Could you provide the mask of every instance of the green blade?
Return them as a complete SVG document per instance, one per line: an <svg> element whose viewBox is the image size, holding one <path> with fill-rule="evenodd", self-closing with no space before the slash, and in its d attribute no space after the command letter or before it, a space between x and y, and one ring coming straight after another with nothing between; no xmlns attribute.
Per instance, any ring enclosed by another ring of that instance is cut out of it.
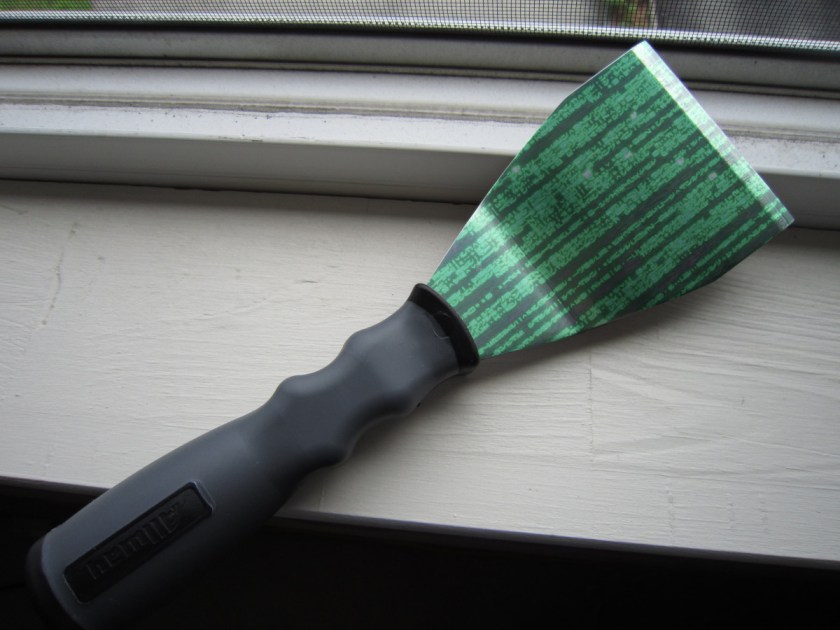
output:
<svg viewBox="0 0 840 630"><path fill-rule="evenodd" d="M555 341L685 294L716 279L793 222L789 212L649 45L640 43L578 89L555 110L499 178L461 232L428 284L461 315L483 358Z"/></svg>

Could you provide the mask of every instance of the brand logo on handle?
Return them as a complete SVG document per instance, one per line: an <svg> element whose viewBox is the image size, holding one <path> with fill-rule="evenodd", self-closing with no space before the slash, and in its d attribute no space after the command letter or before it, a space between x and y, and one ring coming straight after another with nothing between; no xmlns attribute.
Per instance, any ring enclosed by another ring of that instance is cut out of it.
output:
<svg viewBox="0 0 840 630"><path fill-rule="evenodd" d="M65 580L79 601L83 603L90 601L148 561L192 527L211 514L212 509L200 494L194 484L188 484L156 505L69 565L64 572Z"/></svg>

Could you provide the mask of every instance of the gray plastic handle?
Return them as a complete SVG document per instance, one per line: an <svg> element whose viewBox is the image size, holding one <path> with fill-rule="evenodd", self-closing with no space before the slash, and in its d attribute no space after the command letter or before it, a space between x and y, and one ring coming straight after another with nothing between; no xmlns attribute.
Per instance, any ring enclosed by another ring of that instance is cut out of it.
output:
<svg viewBox="0 0 840 630"><path fill-rule="evenodd" d="M347 457L361 432L378 421L408 415L435 385L458 373L468 371L479 361L470 336L449 307L427 287L418 284L410 299L396 313L378 324L352 335L336 359L321 371L284 380L267 403L246 416L215 429L168 454L118 484L40 540L31 550L27 562L27 579L45 617L57 627L103 630L128 627L153 605L190 578L211 559L255 529L277 511L305 475L316 469L338 463Z"/></svg>

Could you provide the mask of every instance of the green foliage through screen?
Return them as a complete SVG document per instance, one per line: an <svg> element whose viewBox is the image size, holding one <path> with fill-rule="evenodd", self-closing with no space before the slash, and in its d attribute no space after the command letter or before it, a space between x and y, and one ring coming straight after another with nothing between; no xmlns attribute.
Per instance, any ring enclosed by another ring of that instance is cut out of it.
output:
<svg viewBox="0 0 840 630"><path fill-rule="evenodd" d="M0 10L22 11L41 10L88 10L92 9L91 0L0 0Z"/></svg>

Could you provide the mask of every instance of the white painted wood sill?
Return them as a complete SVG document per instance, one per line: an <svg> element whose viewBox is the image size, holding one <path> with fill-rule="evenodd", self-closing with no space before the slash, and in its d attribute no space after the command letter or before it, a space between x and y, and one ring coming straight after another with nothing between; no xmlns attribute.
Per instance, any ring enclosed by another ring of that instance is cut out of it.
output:
<svg viewBox="0 0 840 630"><path fill-rule="evenodd" d="M568 537L840 561L840 332L840 232L797 229L784 234L713 285L673 302L558 344L485 362L474 374L439 388L410 419L378 428L361 441L349 462L310 478L280 515L333 520L375 519L402 528L451 526L487 530L500 536ZM0 476L14 483L60 483L104 489L174 447L261 404L283 377L322 368L353 331L381 320L401 304L415 282L427 280L472 207L439 203L94 185L0 182L0 416Z"/></svg>
<svg viewBox="0 0 840 630"><path fill-rule="evenodd" d="M260 404L283 377L323 367L353 331L383 319L403 301L414 283L428 278L477 201L542 119L576 86L576 80L522 75L466 76L357 68L352 72L280 65L242 68L78 64L56 58L45 64L26 59L0 65L0 179L0 200L0 476L13 483L60 483L106 489L158 455ZM836 421L840 407L840 233L798 229L785 234L718 282L688 297L557 345L489 361L473 375L440 388L411 419L373 431L346 464L309 479L281 515L346 520L371 518L400 527L453 526L513 535L581 538L840 561L840 431ZM827 93L818 98L705 89L697 95L807 227L840 227L840 104Z"/></svg>

